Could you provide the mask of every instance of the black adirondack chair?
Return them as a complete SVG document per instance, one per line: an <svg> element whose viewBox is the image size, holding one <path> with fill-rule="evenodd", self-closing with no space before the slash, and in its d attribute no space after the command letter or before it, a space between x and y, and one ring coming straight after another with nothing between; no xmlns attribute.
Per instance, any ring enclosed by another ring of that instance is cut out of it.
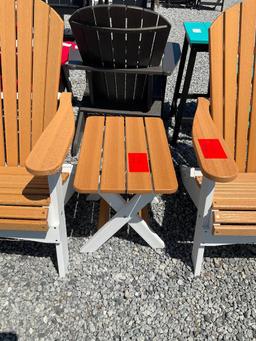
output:
<svg viewBox="0 0 256 341"><path fill-rule="evenodd" d="M73 147L73 155L78 151L81 130L84 123L84 117L83 112L97 114L104 113L120 115L161 116L166 82L166 76L171 73L176 62L173 58L173 44L166 45L171 26L164 17L150 10L121 5L101 6L82 8L74 13L70 19L70 24L82 57L83 65L68 65L69 69L81 69L86 70L89 90L89 95L85 96L80 106L80 111L77 122L77 129ZM161 94L154 97L154 81L160 82Z"/></svg>

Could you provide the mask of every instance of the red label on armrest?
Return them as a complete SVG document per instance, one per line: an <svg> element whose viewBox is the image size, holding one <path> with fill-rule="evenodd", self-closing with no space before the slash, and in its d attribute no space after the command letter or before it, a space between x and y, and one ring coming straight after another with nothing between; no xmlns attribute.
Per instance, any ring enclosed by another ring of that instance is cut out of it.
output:
<svg viewBox="0 0 256 341"><path fill-rule="evenodd" d="M128 153L128 162L129 172L149 172L149 167L147 153Z"/></svg>
<svg viewBox="0 0 256 341"><path fill-rule="evenodd" d="M203 154L206 159L227 159L227 156L219 140L217 139L198 139L199 144L201 148Z"/></svg>

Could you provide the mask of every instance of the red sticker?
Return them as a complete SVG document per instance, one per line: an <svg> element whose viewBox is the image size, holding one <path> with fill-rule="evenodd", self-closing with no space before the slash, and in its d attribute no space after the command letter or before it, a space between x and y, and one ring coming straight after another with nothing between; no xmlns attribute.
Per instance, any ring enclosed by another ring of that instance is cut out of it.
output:
<svg viewBox="0 0 256 341"><path fill-rule="evenodd" d="M199 143L203 154L206 159L227 159L227 156L219 140L217 139L198 139L198 141Z"/></svg>
<svg viewBox="0 0 256 341"><path fill-rule="evenodd" d="M149 167L147 153L128 153L128 158L129 172L149 172Z"/></svg>

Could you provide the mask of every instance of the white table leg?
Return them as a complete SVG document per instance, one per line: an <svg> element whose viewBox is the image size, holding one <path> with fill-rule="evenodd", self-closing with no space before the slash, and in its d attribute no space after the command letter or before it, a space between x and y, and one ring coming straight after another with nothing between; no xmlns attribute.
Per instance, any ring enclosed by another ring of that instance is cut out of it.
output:
<svg viewBox="0 0 256 341"><path fill-rule="evenodd" d="M133 218L127 223L154 249L163 248L165 247L165 243L163 241L156 233L152 231L146 222L138 216Z"/></svg>
<svg viewBox="0 0 256 341"><path fill-rule="evenodd" d="M81 252L94 252L127 223L154 249L158 248L162 248L165 246L163 241L159 237L158 235L151 231L149 227L143 219L138 216L138 212L150 202L153 200L154 196L153 194L138 195L134 195L131 200L127 202L123 199L121 195L115 194L99 193L102 197L117 213L93 235L87 243L81 248Z"/></svg>

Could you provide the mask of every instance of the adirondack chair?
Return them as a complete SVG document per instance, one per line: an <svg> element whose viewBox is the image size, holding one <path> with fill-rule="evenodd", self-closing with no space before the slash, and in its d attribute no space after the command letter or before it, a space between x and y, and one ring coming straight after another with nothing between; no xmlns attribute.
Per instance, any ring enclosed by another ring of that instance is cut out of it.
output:
<svg viewBox="0 0 256 341"><path fill-rule="evenodd" d="M0 238L27 240L45 243L51 243L56 245L58 267L60 276L64 276L68 266L68 249L64 208L64 204L70 197L72 193L71 174L72 167L67 165L62 166L72 139L74 131L74 121L70 93L64 93L60 96L58 110L57 106L61 54L64 24L58 14L46 4L40 0L0 0L0 29L1 63L2 77L0 90L1 94L0 111L1 116L0 127Z"/></svg>
<svg viewBox="0 0 256 341"><path fill-rule="evenodd" d="M242 3L238 3L224 12L212 25L210 29L210 59L211 97L210 101L199 98L193 125L192 137L195 151L201 171L182 167L183 182L198 210L195 231L192 256L195 275L199 275L201 268L205 246L213 246L227 244L256 243L256 81L255 50L256 16L256 5L255 0L246 0Z"/></svg>
<svg viewBox="0 0 256 341"><path fill-rule="evenodd" d="M171 73L175 64L173 57L173 44L167 42L168 35L171 27L168 21L157 13L150 10L121 5L99 6L82 8L74 13L70 19L70 24L83 60L83 65L68 65L69 68L86 70L89 87L89 95L85 96L81 105L73 151L75 155L79 144L77 137L80 133L84 118L83 112L90 113L107 113L115 115L161 116L167 75ZM159 96L155 96L154 77L158 77L158 81L160 92Z"/></svg>

